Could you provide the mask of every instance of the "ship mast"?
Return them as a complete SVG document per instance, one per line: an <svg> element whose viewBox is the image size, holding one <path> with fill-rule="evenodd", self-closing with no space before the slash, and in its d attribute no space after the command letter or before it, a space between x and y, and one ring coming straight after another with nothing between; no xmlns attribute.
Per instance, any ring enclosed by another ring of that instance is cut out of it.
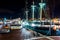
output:
<svg viewBox="0 0 60 40"><path fill-rule="evenodd" d="M27 0L26 0L25 4L26 2L25 6L25 10L26 16L26 20L28 20L28 11L27 4L28 4Z"/></svg>

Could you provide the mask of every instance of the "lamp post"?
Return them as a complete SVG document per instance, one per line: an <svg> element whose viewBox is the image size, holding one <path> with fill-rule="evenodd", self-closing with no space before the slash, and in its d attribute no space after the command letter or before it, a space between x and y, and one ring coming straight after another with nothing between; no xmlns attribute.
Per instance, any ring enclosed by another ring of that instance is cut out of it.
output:
<svg viewBox="0 0 60 40"><path fill-rule="evenodd" d="M42 11L43 9L46 4L42 2L44 1L42 0L41 1L41 3L39 3L40 9L40 20L42 20Z"/></svg>
<svg viewBox="0 0 60 40"><path fill-rule="evenodd" d="M31 5L32 9L32 18L34 21L34 12L36 5L35 7L34 2L33 0L33 5Z"/></svg>

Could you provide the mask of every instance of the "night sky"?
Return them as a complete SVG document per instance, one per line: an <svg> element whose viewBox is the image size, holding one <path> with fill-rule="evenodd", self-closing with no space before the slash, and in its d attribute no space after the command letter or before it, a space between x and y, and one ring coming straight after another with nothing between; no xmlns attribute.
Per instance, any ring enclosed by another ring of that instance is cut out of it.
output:
<svg viewBox="0 0 60 40"><path fill-rule="evenodd" d="M60 0L57 0L56 3L54 10L53 9L54 15L55 17L59 17L60 19Z"/></svg>
<svg viewBox="0 0 60 40"><path fill-rule="evenodd" d="M25 8L25 0L20 0L18 1L18 0L15 1L15 0L8 0L8 1L5 0L5 1L2 0L2 1L0 1L0 17L7 17L7 18L10 18L11 17L11 18L17 18L18 17L24 18L24 15L23 14L24 14L24 8ZM55 18L57 16L57 17L60 17L60 0L55 0L55 7L52 12L53 12L53 14ZM28 8L32 4L32 0L28 0ZM36 3L40 1L35 0ZM37 2L36 1L37 1ZM51 1L50 2L51 2ZM37 4L36 5L37 5Z"/></svg>

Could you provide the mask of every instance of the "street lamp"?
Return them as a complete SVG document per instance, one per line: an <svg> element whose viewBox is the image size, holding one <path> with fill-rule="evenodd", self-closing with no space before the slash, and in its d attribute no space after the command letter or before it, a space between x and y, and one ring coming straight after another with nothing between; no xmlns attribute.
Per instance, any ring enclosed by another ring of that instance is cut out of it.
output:
<svg viewBox="0 0 60 40"><path fill-rule="evenodd" d="M34 21L34 12L36 5L35 7L34 2L33 0L33 5L31 5L32 9L32 18Z"/></svg>
<svg viewBox="0 0 60 40"><path fill-rule="evenodd" d="M43 9L46 4L47 3L43 3L43 0L41 0L41 3L39 3L40 9L40 21L42 18L42 11Z"/></svg>

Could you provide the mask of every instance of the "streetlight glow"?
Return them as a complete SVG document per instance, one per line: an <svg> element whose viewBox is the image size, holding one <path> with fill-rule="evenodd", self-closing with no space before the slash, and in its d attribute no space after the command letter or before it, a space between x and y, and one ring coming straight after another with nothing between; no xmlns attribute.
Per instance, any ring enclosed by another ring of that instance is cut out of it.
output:
<svg viewBox="0 0 60 40"><path fill-rule="evenodd" d="M4 18L4 24L6 24L6 20L8 19Z"/></svg>

